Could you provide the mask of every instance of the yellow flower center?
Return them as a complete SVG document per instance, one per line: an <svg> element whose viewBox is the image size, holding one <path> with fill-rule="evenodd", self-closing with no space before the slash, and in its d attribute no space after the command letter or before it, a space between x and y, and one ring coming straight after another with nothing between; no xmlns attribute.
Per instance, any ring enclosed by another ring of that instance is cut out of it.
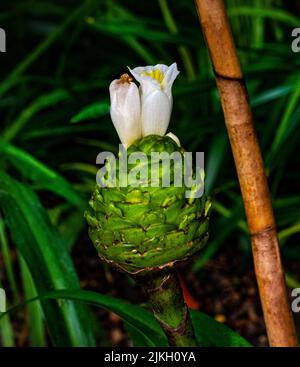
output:
<svg viewBox="0 0 300 367"><path fill-rule="evenodd" d="M164 77L164 75L162 71L158 69L156 69L154 70L146 71L142 72L142 75L150 76L152 78L157 81L161 84L162 84Z"/></svg>

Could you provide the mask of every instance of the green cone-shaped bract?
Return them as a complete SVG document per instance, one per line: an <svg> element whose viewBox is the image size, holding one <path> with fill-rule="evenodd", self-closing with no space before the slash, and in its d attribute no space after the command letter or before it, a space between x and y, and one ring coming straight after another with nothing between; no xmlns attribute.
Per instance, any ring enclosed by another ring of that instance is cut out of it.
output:
<svg viewBox="0 0 300 367"><path fill-rule="evenodd" d="M174 164L171 168L171 182L170 187L162 187L162 178L165 173L161 164L156 167L159 180L158 188L145 185L135 186L131 177L128 187L101 187L97 185L90 201L91 209L85 215L89 225L89 234L99 254L100 258L120 269L132 274L141 274L171 266L178 261L184 260L198 251L206 242L208 235L208 211L210 204L208 200L204 195L200 198L188 199L185 196L186 187L174 187ZM143 152L149 157L152 152L179 152L182 156L184 152L170 137L152 135L140 139L128 148L127 155L136 152ZM128 172L134 168L139 169L143 163L139 161L134 164L128 165ZM148 167L150 183L150 162ZM117 170L120 164L117 160Z"/></svg>

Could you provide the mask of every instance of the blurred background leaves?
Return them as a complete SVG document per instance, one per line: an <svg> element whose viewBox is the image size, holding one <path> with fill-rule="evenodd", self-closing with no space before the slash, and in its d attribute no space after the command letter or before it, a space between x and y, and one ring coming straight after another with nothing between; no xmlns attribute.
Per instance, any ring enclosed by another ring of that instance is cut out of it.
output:
<svg viewBox="0 0 300 367"><path fill-rule="evenodd" d="M1 113L0 166L0 283L7 290L9 307L38 296L38 301L29 303L1 318L0 333L2 345L106 345L110 343L102 318L81 303L92 303L90 297L100 300L102 295L77 293L87 283L82 268L101 269L99 274L89 273L86 278L98 279L93 290L107 290L113 296L123 296L117 289L111 291L101 285L118 276L98 262L96 252L87 238L83 212L95 183L97 153L104 150L117 151L118 139L109 117L108 84L127 70L126 66L177 62L181 72L174 86L174 105L170 130L178 135L184 147L190 151L204 151L206 155L206 190L214 199L210 242L195 260L189 277L202 279L211 261L228 250L238 253L242 263L251 264L251 248L239 188L213 75L193 2L184 0L146 2L107 0L55 1L19 0L13 2L1 1L0 25L7 34L7 53L1 53L0 109ZM300 287L300 255L299 238L300 226L299 163L298 154L300 135L300 56L291 50L291 29L300 26L300 1L266 0L227 0L226 2L248 89L270 184L284 260L288 267L288 285ZM160 339L142 329L133 330L125 317L125 328L136 345L146 344L149 337L156 346ZM44 293L65 289L65 296L53 293L50 301L42 297ZM125 277L124 286L135 294L134 285ZM235 338L227 337L221 343L234 344ZM78 254L85 254L78 267ZM116 313L112 306L101 306ZM95 266L88 268L90 262L96 262Z"/></svg>

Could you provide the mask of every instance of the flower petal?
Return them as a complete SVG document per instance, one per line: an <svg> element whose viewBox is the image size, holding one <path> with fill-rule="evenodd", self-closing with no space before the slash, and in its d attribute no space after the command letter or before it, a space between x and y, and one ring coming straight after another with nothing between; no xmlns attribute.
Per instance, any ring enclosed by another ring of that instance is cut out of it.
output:
<svg viewBox="0 0 300 367"><path fill-rule="evenodd" d="M122 143L126 148L137 139L141 138L141 107L139 91L135 83L129 82L125 82L120 79L112 82L109 87L111 104L110 111L112 121L116 129Z"/></svg>
<svg viewBox="0 0 300 367"><path fill-rule="evenodd" d="M172 65L171 64L165 74L163 82L162 81L164 88L165 91L170 97L171 93L171 89L174 82L179 73L178 68L177 70L177 65L178 64L174 63Z"/></svg>
<svg viewBox="0 0 300 367"><path fill-rule="evenodd" d="M168 126L170 118L172 106L172 95L171 91L173 83L179 72L176 63L174 63L169 67L162 64L152 65L154 66L137 67L133 69L128 68L136 80L140 82L140 89L142 105L142 135L144 136L153 134L164 135Z"/></svg>
<svg viewBox="0 0 300 367"><path fill-rule="evenodd" d="M176 142L179 147L181 146L180 140L179 139L176 135L171 132L169 132L169 133L165 135L168 137L169 137Z"/></svg>
<svg viewBox="0 0 300 367"><path fill-rule="evenodd" d="M146 95L142 95L142 135L145 136L154 134L163 136L166 132L168 127L171 113L171 107L172 103L165 93L164 93L153 88L152 92Z"/></svg>
<svg viewBox="0 0 300 367"><path fill-rule="evenodd" d="M145 81L147 81L151 82L155 85L159 86L160 84L163 80L168 69L168 66L162 64L158 64L153 66L137 67L133 69L128 68L136 80L141 83Z"/></svg>

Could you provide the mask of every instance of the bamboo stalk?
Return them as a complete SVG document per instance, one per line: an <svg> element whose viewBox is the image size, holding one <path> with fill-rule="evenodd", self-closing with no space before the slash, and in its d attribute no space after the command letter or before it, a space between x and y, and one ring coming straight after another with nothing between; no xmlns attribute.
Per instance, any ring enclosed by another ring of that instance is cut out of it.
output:
<svg viewBox="0 0 300 367"><path fill-rule="evenodd" d="M252 245L255 269L269 342L271 346L297 346L297 340L295 328L287 295L283 269L280 256L276 226L267 181L264 170L262 157L249 104L247 92L224 4L223 0L195 0L198 13L214 70L216 81L220 96L227 129L241 189Z"/></svg>
<svg viewBox="0 0 300 367"><path fill-rule="evenodd" d="M160 272L148 275L148 276L142 279L141 285L147 297L153 311L155 317L164 331L167 337L170 346L177 347L196 347L197 345L188 309L184 301L180 286L175 271L170 271L168 272Z"/></svg>

